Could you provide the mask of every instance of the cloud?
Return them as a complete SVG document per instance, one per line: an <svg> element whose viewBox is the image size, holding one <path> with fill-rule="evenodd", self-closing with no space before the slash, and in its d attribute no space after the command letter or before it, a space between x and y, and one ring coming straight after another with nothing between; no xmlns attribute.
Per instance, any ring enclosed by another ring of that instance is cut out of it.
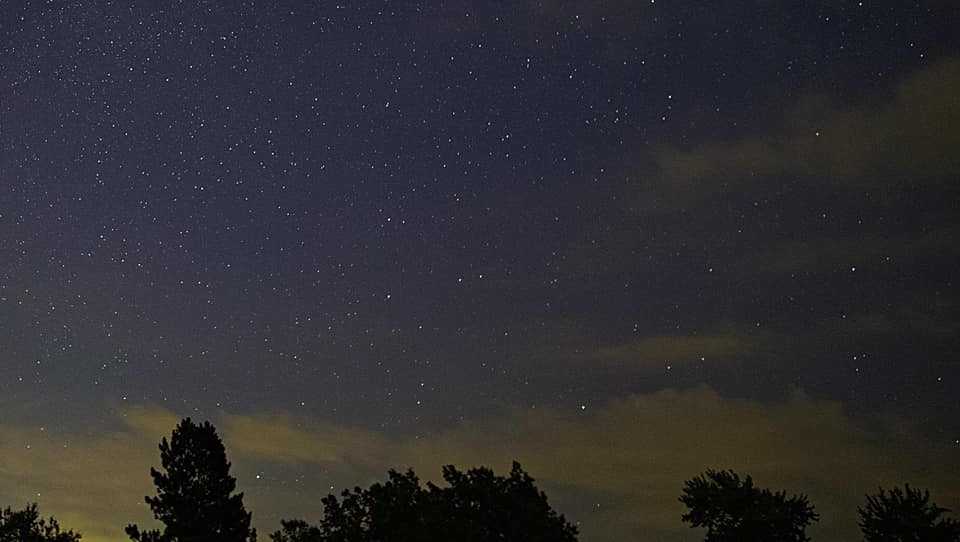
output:
<svg viewBox="0 0 960 542"><path fill-rule="evenodd" d="M584 542L631 539L694 540L700 537L679 522L681 508L676 499L683 480L709 467L733 468L752 474L760 484L809 494L824 517L814 534L818 540L848 540L856 536L855 510L863 494L880 486L906 482L930 488L939 504L957 509L960 502L960 475L945 466L951 464L949 451L928 445L903 421L875 420L871 428L848 416L839 403L815 399L801 394L773 403L726 398L707 388L630 396L585 410L548 408L516 409L505 414L415 436L387 436L372 430L317 423L289 416L224 416L219 423L248 502L261 529L273 530L279 517L304 516L314 520L319 513L319 498L331 489L320 478L364 485L383 476L388 467L413 467L425 479L438 479L441 465L450 463L466 467L483 464L505 470L515 458L546 488L554 505L582 524ZM126 412L126 422L115 431L95 434L53 435L7 424L0 425L0 496L10 503L38 500L44 513L57 515L66 525L84 531L86 541L109 542L122 540L121 526L130 521L144 521L148 514L141 497L152 491L146 470L157 461L155 443L170 427L149 436L142 429L174 414L157 408ZM277 473L268 482L255 480L251 473L260 472L295 472L313 483L301 486Z"/></svg>
<svg viewBox="0 0 960 542"><path fill-rule="evenodd" d="M960 236L960 229L950 226L936 228L920 233L909 233L883 236L874 234L862 234L856 237L821 237L799 240L783 240L775 244L767 251L752 251L745 253L733 267L746 275L769 274L849 272L852 267L896 264L923 267L951 261L957 256L957 240Z"/></svg>
<svg viewBox="0 0 960 542"><path fill-rule="evenodd" d="M651 190L662 197L682 202L705 200L716 194L755 185L772 176L800 176L827 184L873 188L954 183L960 171L960 156L956 151L960 143L960 67L960 59L947 59L926 67L906 78L890 99L848 106L821 95L806 95L785 115L781 123L769 132L738 140L709 142L689 149L662 146L653 153L658 172L653 178Z"/></svg>
<svg viewBox="0 0 960 542"><path fill-rule="evenodd" d="M146 437L156 440L154 436L168 434L171 430L180 420L180 416L168 410L156 407L137 406L125 410L122 415L122 423L130 429L134 434Z"/></svg>
<svg viewBox="0 0 960 542"><path fill-rule="evenodd" d="M605 514L621 519L613 525L595 519L581 501L577 507L589 540L614 540L650 532L660 533L663 539L689 539L678 520L681 510L675 498L684 479L708 467L729 467L752 473L760 482L809 493L825 515L822 534L849 539L855 529L854 511L863 494L879 484L901 483L906 480L937 488L952 504L957 501L958 479L937 480L939 462L925 463L937 454L918 445L910 436L868 433L845 415L837 402L820 401L799 395L777 405L723 398L706 388L682 392L666 391L618 400L578 418L558 411L527 411L515 414L508 425L501 420L461 428L414 447L416 456L441 459L460 454L465 463L492 462L503 465L515 454L538 479L572 493L595 496Z"/></svg>
<svg viewBox="0 0 960 542"><path fill-rule="evenodd" d="M86 541L97 542L120 540L121 528L128 522L147 518L143 497L151 487L148 470L156 461L160 421L167 435L177 419L161 409L137 408L117 418L118 429L109 432L93 434L83 432L63 433L39 427L20 427L6 423L0 424L0 495L4 505L19 506L32 501L40 502L43 514L55 514L64 526L81 531Z"/></svg>
<svg viewBox="0 0 960 542"><path fill-rule="evenodd" d="M727 359L752 352L760 345L758 339L729 333L721 334L693 335L669 335L644 337L634 341L613 346L600 347L590 357L596 360L619 365L630 365L634 364L646 366L653 364L661 367L663 363L675 363L690 362L705 359Z"/></svg>
<svg viewBox="0 0 960 542"><path fill-rule="evenodd" d="M379 466L386 462L381 452L390 449L387 440L376 433L324 423L310 423L294 420L286 416L231 416L225 416L223 423L225 438L233 453L284 464L317 464L354 463L362 467Z"/></svg>
<svg viewBox="0 0 960 542"><path fill-rule="evenodd" d="M744 360L755 354L767 351L787 339L752 327L731 322L716 322L703 331L690 333L635 335L627 339L606 337L600 331L591 336L580 322L559 319L549 322L541 322L530 328L529 347L516 353L516 359L531 373L543 375L555 370L559 366L574 370L579 378L594 378L607 374L619 377L649 373L662 373L666 365L677 367L686 364L714 363Z"/></svg>

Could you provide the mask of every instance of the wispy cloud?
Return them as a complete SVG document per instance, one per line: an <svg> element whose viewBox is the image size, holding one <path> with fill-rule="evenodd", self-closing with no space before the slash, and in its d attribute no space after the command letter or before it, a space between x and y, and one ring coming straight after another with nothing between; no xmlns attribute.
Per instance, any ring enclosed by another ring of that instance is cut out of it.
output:
<svg viewBox="0 0 960 542"><path fill-rule="evenodd" d="M706 360L726 359L751 353L756 350L760 343L760 339L732 333L722 334L688 335L670 335L643 337L631 342L610 346L600 347L588 357L604 363L629 366L633 365L649 367L651 364L660 366L664 363L685 363Z"/></svg>
<svg viewBox="0 0 960 542"><path fill-rule="evenodd" d="M807 95L796 104L774 130L740 140L708 142L690 149L662 146L653 154L657 169L649 189L652 194L666 200L684 202L707 199L718 193L737 190L763 182L771 176L802 176L826 185L837 184L877 189L886 187L936 183L954 183L960 170L960 157L956 152L960 142L960 70L960 60L948 59L926 67L904 80L891 98L857 105L844 105L824 95Z"/></svg>

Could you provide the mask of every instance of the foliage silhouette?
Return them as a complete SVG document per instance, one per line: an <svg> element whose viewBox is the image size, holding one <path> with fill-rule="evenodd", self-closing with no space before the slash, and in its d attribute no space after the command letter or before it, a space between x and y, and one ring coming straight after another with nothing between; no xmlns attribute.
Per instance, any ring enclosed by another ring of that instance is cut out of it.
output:
<svg viewBox="0 0 960 542"><path fill-rule="evenodd" d="M903 490L896 486L888 492L881 487L877 495L867 495L865 506L858 509L859 523L865 542L960 542L960 522L942 516L950 510L938 506L930 501L930 492L912 488L907 484Z"/></svg>
<svg viewBox="0 0 960 542"><path fill-rule="evenodd" d="M787 497L783 491L774 493L769 490L754 487L752 477L746 476L743 480L734 471L723 471L707 470L704 474L686 481L680 501L687 506L688 512L682 515L682 520L691 524L692 528L707 527L706 542L760 541L771 542L805 542L809 540L805 533L806 527L819 518L804 495Z"/></svg>
<svg viewBox="0 0 960 542"><path fill-rule="evenodd" d="M236 487L236 480L229 474L230 466L223 445L213 426L208 422L199 425L186 418L174 429L170 441L163 437L159 446L163 471L151 468L150 472L157 490L157 496L144 498L157 520L164 524L164 530L140 531L136 525L128 525L126 531L131 540L142 542L255 542L256 532L250 527L251 514L244 509L242 492L231 496Z"/></svg>
<svg viewBox="0 0 960 542"><path fill-rule="evenodd" d="M273 542L314 542L323 540L323 533L319 528L310 525L302 520L281 520L281 530L270 535Z"/></svg>
<svg viewBox="0 0 960 542"><path fill-rule="evenodd" d="M455 540L463 542L576 542L578 530L549 506L546 495L536 487L533 479L515 462L508 477L496 476L492 470L480 467L462 473L452 466L443 467L443 477L448 485L442 488L428 482L424 488L412 469L403 474L391 470L385 483L375 483L368 489L356 488L342 492L340 500L332 494L323 499L323 517L318 526L311 526L302 521L284 521L281 530L270 535L274 542L424 542L442 540Z"/></svg>
<svg viewBox="0 0 960 542"><path fill-rule="evenodd" d="M40 517L36 504L30 504L22 510L15 511L8 507L0 511L0 542L78 542L81 538L80 534L72 531L61 531L59 524L54 518L45 519Z"/></svg>

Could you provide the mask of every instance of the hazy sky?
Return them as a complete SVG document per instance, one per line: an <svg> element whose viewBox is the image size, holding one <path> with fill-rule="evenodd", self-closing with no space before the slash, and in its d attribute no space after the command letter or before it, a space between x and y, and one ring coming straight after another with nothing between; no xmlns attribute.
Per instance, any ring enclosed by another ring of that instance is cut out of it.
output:
<svg viewBox="0 0 960 542"><path fill-rule="evenodd" d="M739 469L761 484L809 494L823 517L812 533L819 540L855 539L857 503L878 486L905 483L930 488L938 504L960 510L960 303L956 290L960 158L960 10L954 2L567 0L392 2L76 2L0 1L0 507L33 501L93 542L117 542L127 522L144 522L157 441L183 416L212 420L222 432L249 509L263 537L285 517L319 518L321 495L384 478L386 468L413 466L423 478L439 478L441 465L508 467L517 458L547 492L553 505L581 526L583 542L699 540L679 519L681 482L708 467Z"/></svg>

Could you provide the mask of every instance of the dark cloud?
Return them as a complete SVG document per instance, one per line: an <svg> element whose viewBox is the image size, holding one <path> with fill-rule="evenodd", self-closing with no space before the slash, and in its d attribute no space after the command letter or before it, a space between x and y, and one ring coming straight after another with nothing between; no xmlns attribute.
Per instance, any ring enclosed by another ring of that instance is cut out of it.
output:
<svg viewBox="0 0 960 542"><path fill-rule="evenodd" d="M773 244L770 250L746 255L736 263L735 268L742 274L834 273L854 271L857 267L869 269L878 266L888 265L930 266L956 257L958 233L955 227L936 228L929 232L885 237L871 233L850 238L836 237L818 237L807 240L788 240Z"/></svg>
<svg viewBox="0 0 960 542"><path fill-rule="evenodd" d="M956 97L960 92L960 60L946 59L927 66L905 79L897 88L894 97L847 107L823 95L807 95L783 116L782 122L772 131L738 140L709 142L687 148L660 146L654 154L656 173L636 177L642 187L640 199L667 202L660 210L668 210L673 206L687 206L726 193L745 190L786 177L801 177L813 188L836 185L874 191L910 186L953 185L960 170L960 159L955 151L960 143L960 105ZM651 205L641 203L640 207L646 209Z"/></svg>

